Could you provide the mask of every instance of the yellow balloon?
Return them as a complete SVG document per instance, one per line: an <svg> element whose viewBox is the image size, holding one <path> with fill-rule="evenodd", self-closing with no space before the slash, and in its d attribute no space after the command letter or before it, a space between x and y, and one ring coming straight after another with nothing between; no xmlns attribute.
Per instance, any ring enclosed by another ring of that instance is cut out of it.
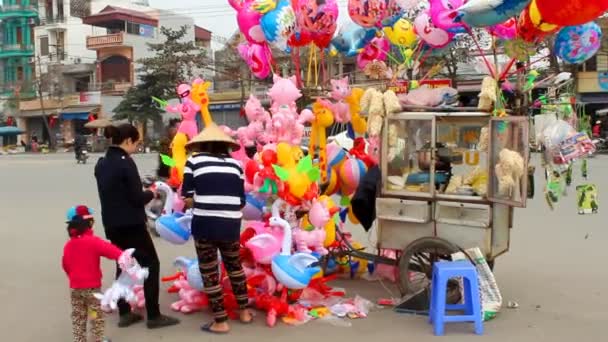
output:
<svg viewBox="0 0 608 342"><path fill-rule="evenodd" d="M296 163L294 157L292 146L290 144L283 142L277 144L276 148L277 158L278 164L283 167L288 168L295 167Z"/></svg>
<svg viewBox="0 0 608 342"><path fill-rule="evenodd" d="M417 41L417 37L414 31L414 27L411 22L404 18L400 18L392 27L386 27L383 29L386 36L393 45L404 47L410 47L414 45Z"/></svg>
<svg viewBox="0 0 608 342"><path fill-rule="evenodd" d="M180 183L183 179L183 173L187 159L187 153L185 147L188 141L188 138L186 134L180 132L176 134L172 141L172 158L175 163L175 167L178 171Z"/></svg>
<svg viewBox="0 0 608 342"><path fill-rule="evenodd" d="M536 0L532 0L529 6L529 15L532 23L540 30L546 32L551 32L558 28L558 25L543 22L542 16L539 10L537 5Z"/></svg>
<svg viewBox="0 0 608 342"><path fill-rule="evenodd" d="M347 216L351 223L356 225L360 224L359 220L357 218L354 214L352 208L352 206L349 206L348 211L348 212Z"/></svg>

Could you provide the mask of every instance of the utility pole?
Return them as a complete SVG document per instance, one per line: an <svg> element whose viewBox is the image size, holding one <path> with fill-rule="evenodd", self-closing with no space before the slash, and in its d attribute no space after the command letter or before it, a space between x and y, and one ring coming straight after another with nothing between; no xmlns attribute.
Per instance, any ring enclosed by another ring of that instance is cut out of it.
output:
<svg viewBox="0 0 608 342"><path fill-rule="evenodd" d="M55 138L54 134L52 134L46 113L44 104L43 95L42 72L41 65L41 59L38 55L36 59L37 63L39 72L39 77L37 78L38 94L43 122L46 130L49 137L49 150L54 151L55 149Z"/></svg>

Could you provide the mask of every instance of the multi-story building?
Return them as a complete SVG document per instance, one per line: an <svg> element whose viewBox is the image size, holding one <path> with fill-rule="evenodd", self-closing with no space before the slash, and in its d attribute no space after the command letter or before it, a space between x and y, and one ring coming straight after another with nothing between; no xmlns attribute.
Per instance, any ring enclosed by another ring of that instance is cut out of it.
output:
<svg viewBox="0 0 608 342"><path fill-rule="evenodd" d="M36 0L3 0L0 9L0 31L1 35L0 44L0 88L2 98L13 97L26 97L35 95L33 84L33 72L34 68L33 61L34 54L33 29L38 20L38 6Z"/></svg>
<svg viewBox="0 0 608 342"><path fill-rule="evenodd" d="M152 56L146 43L159 43L163 40L159 31L161 27L177 29L184 25L190 27L185 38L199 46L209 47L211 32L194 26L194 20L188 16L149 7L146 0L43 0L39 7L41 25L35 28L35 58L36 74L43 83L44 101L32 101L21 104L18 119L19 126L27 130L26 141L32 134L47 139L42 123L42 114L46 114L52 127L52 134L58 139L71 140L75 132L86 132L83 126L91 116L110 115L126 91L137 82L137 60Z"/></svg>
<svg viewBox="0 0 608 342"><path fill-rule="evenodd" d="M577 101L584 106L585 113L592 116L594 120L600 119L604 122L602 126L603 131L608 131L608 119L605 118L608 111L608 37L603 35L601 47L597 54L579 66L575 74L577 94ZM602 18L597 21L604 32L608 29L608 19Z"/></svg>

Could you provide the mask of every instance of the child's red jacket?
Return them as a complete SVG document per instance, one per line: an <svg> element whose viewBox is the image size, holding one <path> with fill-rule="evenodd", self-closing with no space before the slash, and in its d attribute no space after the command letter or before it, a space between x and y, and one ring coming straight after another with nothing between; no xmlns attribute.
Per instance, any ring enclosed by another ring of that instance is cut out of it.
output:
<svg viewBox="0 0 608 342"><path fill-rule="evenodd" d="M97 288L101 287L102 274L101 269L100 260L102 256L116 261L122 253L120 249L112 244L94 235L92 228L82 235L72 238L65 244L63 253L62 264L64 270L68 276L71 289L84 289Z"/></svg>

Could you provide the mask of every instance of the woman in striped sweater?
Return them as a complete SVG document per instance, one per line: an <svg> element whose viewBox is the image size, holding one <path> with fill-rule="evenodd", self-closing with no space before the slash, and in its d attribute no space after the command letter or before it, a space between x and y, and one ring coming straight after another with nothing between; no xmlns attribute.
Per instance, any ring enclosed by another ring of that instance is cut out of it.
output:
<svg viewBox="0 0 608 342"><path fill-rule="evenodd" d="M239 256L240 244L239 244L242 209L245 203L243 170L239 162L229 156L230 148L238 148L237 144L216 125L212 123L188 143L188 147L194 154L187 160L181 194L186 198L186 205L193 208L192 232L204 285L214 316L214 322L201 326L203 331L214 333L226 333L231 329L227 323L228 317L224 307L224 298L218 272L218 249L230 280L234 294L241 310L240 319L242 323L250 323L254 317L246 307L248 300L246 279Z"/></svg>

